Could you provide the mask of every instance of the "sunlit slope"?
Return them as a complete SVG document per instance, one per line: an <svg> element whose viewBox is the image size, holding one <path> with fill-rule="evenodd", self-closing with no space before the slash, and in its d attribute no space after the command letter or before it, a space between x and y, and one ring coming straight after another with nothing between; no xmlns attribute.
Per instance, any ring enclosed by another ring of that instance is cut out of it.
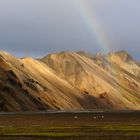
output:
<svg viewBox="0 0 140 140"><path fill-rule="evenodd" d="M55 70L58 75L73 85L73 86L78 88L83 94L87 94L97 98L99 100L103 103L108 104L111 108L120 109L140 109L140 76L139 78L140 69L139 65L133 60L131 56L124 51L123 51L115 53L111 53L107 56L101 55L103 54L98 54L95 56L82 52L64 52L57 54L53 54L43 58L42 61L44 62L50 67L54 70Z"/></svg>
<svg viewBox="0 0 140 140"><path fill-rule="evenodd" d="M44 63L38 60L37 60L30 58L24 58L20 59L16 58L5 52L1 52L0 55L0 96L1 110L8 111L31 111L48 110L52 109L57 110L62 110L81 109L104 108L104 104L95 98L88 95L82 94L80 90L73 86L68 82L57 76L57 74ZM106 104L105 108L109 108Z"/></svg>
<svg viewBox="0 0 140 140"><path fill-rule="evenodd" d="M107 56L100 54L94 56L90 54L83 52L63 52L55 54L51 54L41 59L35 59L28 57L19 59L5 52L0 51L0 111L28 111L51 110L73 110L96 109L140 109L140 69L139 64L135 62L131 56L124 51L115 53L111 53Z"/></svg>

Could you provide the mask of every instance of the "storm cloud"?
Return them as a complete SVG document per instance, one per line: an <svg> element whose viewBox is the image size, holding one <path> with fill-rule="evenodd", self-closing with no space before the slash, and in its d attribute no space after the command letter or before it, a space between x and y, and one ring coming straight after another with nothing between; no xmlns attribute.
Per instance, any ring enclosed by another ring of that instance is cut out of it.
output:
<svg viewBox="0 0 140 140"><path fill-rule="evenodd" d="M4 50L9 52L19 57L26 56L31 56L36 57L48 54L49 53L57 52L67 50L83 50L89 52L95 53L102 50L99 45L96 35L92 34L88 26L80 13L78 5L76 3L77 0L0 0L0 50ZM140 1L138 0L99 0L87 0L85 1L91 5L91 10L97 18L114 44L112 47L114 51L119 50L125 50L132 54L135 58L140 60L139 52L140 50L140 27L139 29L140 21L140 7L139 9Z"/></svg>

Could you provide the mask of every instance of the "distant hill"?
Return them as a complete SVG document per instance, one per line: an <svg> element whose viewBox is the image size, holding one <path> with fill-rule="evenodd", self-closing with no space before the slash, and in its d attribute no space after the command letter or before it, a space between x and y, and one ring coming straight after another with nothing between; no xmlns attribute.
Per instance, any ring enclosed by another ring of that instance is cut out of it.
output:
<svg viewBox="0 0 140 140"><path fill-rule="evenodd" d="M49 109L58 110L74 110L97 109L111 109L120 110L124 109L139 110L140 108L140 66L127 52L123 51L112 53L106 55L99 53L95 55L90 54L85 52L62 52L54 54L51 54L45 57L38 59L34 59L29 57L20 59L15 57L5 52L0 51L0 111L30 111L51 110Z"/></svg>

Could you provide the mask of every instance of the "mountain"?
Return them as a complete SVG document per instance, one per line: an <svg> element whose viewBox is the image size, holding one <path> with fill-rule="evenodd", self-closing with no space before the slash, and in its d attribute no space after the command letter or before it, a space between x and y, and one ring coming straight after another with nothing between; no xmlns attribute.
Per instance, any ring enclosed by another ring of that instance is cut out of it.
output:
<svg viewBox="0 0 140 140"><path fill-rule="evenodd" d="M18 112L23 111L56 110L73 110L96 109L110 109L119 110L128 109L139 110L140 108L140 66L127 52L123 51L118 52L110 53L106 55L99 53L95 55L90 54L85 52L62 52L54 54L49 54L49 55L39 59L34 59L29 57L21 58L17 58L13 56L6 52L1 51L0 54L0 110L9 112L10 111L14 111Z"/></svg>

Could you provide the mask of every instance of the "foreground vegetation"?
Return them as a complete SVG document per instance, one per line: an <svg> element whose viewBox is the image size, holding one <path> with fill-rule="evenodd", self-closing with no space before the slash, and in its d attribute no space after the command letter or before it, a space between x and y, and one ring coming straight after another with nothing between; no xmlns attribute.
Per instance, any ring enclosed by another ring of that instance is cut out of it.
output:
<svg viewBox="0 0 140 140"><path fill-rule="evenodd" d="M91 136L108 135L119 135L132 136L136 136L134 135L140 136L140 125L123 125L111 124L108 124L104 125L87 126L75 127L56 127L34 126L20 127L6 126L0 127L0 135L3 136L40 136L57 137L64 137L73 136L77 137L82 136Z"/></svg>
<svg viewBox="0 0 140 140"><path fill-rule="evenodd" d="M115 112L109 111L99 112L94 111L92 112L69 112L53 113L55 112L49 113L45 112L35 113L25 113L19 114L21 113L8 113L0 114L0 140L56 140L110 140L139 140L140 138L140 112L126 111L120 111Z"/></svg>

